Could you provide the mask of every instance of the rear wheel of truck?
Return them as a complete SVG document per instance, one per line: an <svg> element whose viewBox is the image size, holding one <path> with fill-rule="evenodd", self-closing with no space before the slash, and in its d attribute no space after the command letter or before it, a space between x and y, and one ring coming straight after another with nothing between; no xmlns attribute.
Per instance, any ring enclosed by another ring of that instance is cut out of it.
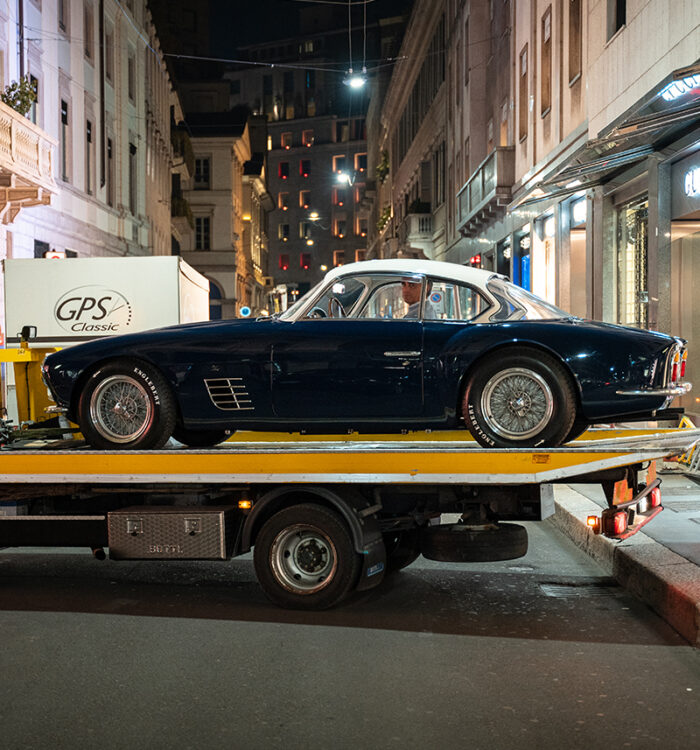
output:
<svg viewBox="0 0 700 750"><path fill-rule="evenodd" d="M346 597L356 584L360 570L360 557L355 551L349 529L338 514L323 506L312 504L301 504L279 511L266 521L256 539L254 549L254 565L259 582L266 594L275 604L289 608L319 610L332 607Z"/></svg>
<svg viewBox="0 0 700 750"><path fill-rule="evenodd" d="M527 531L522 525L507 523L489 524L482 526L469 526L457 523L457 524L430 526L423 529L421 537L421 553L428 559L446 562L488 562L513 559L524 556L527 552L528 546Z"/></svg>

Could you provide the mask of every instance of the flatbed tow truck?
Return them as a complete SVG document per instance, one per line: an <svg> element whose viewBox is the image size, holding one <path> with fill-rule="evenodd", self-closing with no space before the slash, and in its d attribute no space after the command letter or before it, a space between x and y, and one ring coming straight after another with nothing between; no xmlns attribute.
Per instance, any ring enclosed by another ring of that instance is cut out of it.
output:
<svg viewBox="0 0 700 750"><path fill-rule="evenodd" d="M408 565L421 554L436 561L473 562L514 559L527 553L527 531L512 521L542 520L554 513L553 483L600 483L610 507L587 521L592 531L620 540L636 532L663 509L655 461L689 453L700 437L700 429L591 429L561 449L481 449L466 430L385 435L313 435L239 432L217 447L199 451L174 445L158 451L94 451L75 439L51 439L48 430L15 429L0 423L0 547L87 547L99 559L226 560L253 550L256 575L268 598L282 606L322 610L338 603L354 590L366 590L380 584L386 573ZM37 412L43 408L36 377L43 356L0 349L6 360L20 365L14 376L26 386L20 395L20 418L41 427ZM440 523L443 514L460 514L458 523Z"/></svg>

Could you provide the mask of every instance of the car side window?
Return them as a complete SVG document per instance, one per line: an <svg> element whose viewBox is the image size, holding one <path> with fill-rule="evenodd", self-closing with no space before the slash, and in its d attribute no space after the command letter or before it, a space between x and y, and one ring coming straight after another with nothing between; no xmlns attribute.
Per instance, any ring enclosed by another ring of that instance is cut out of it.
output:
<svg viewBox="0 0 700 750"><path fill-rule="evenodd" d="M429 290L426 300L426 309L429 304L435 319L447 321L469 321L476 318L490 306L487 299L471 286L454 282L437 279L430 279L429 284ZM428 320L429 316L425 313L424 317Z"/></svg>
<svg viewBox="0 0 700 750"><path fill-rule="evenodd" d="M409 305L404 299L402 293L402 284L400 278L382 283L374 288L366 304L359 315L363 318L380 319L400 319L405 318L409 310Z"/></svg>
<svg viewBox="0 0 700 750"><path fill-rule="evenodd" d="M333 282L315 302L312 308L306 311L305 318L344 317L349 314L366 289L365 283L359 278L348 277ZM337 307L340 302L341 308Z"/></svg>

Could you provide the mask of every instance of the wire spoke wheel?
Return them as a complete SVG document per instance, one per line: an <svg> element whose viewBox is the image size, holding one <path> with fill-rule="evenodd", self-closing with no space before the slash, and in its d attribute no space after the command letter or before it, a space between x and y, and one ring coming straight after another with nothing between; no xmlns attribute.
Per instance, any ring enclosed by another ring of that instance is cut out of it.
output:
<svg viewBox="0 0 700 750"><path fill-rule="evenodd" d="M105 438L117 443L127 443L138 439L149 428L153 418L152 402L146 389L142 383L127 375L115 375L105 379L95 388L90 399L90 417L96 431Z"/></svg>
<svg viewBox="0 0 700 750"><path fill-rule="evenodd" d="M525 368L514 367L502 371L493 376L486 384L481 395L481 408L493 431L503 437L515 439L527 439L539 433L550 421L555 406L552 391L545 379L537 373Z"/></svg>
<svg viewBox="0 0 700 750"><path fill-rule="evenodd" d="M317 528L302 524L298 524L285 529L279 533L273 542L270 554L272 570L277 579L287 590L303 594L315 593L325 587L332 578L337 568L337 555L335 546L330 538Z"/></svg>

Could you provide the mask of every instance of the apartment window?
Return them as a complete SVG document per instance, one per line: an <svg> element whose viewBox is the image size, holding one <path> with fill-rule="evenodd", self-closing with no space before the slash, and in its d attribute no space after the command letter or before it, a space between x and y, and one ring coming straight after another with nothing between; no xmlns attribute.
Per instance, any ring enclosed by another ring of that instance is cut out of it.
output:
<svg viewBox="0 0 700 750"><path fill-rule="evenodd" d="M195 162L194 189L197 190L206 190L210 189L210 158L197 158Z"/></svg>
<svg viewBox="0 0 700 750"><path fill-rule="evenodd" d="M314 131L309 129L302 132L302 144L307 147L311 147L314 143Z"/></svg>
<svg viewBox="0 0 700 750"><path fill-rule="evenodd" d="M311 223L307 221L299 222L299 235L300 239L309 239L311 234Z"/></svg>
<svg viewBox="0 0 700 750"><path fill-rule="evenodd" d="M308 190L303 190L299 192L299 203L300 207L305 209L309 209L311 204L310 197L311 192Z"/></svg>
<svg viewBox="0 0 700 750"><path fill-rule="evenodd" d="M292 144L292 132L286 132L281 134L281 147L287 150L291 148Z"/></svg>
<svg viewBox="0 0 700 750"><path fill-rule="evenodd" d="M508 99L506 99L502 102L501 109L500 136L499 143L500 147L505 147L509 145L508 123L509 119L509 106Z"/></svg>
<svg viewBox="0 0 700 750"><path fill-rule="evenodd" d="M339 218L334 221L334 235L340 238L346 237L347 232L347 220Z"/></svg>
<svg viewBox="0 0 700 750"><path fill-rule="evenodd" d="M527 137L528 131L528 54L527 43L520 54L519 59L519 126L518 130L519 136L519 140L522 141Z"/></svg>
<svg viewBox="0 0 700 750"><path fill-rule="evenodd" d="M303 270L309 270L311 263L311 253L304 252L300 254L300 268Z"/></svg>
<svg viewBox="0 0 700 750"><path fill-rule="evenodd" d="M69 178L69 110L67 101L61 100L61 125L60 136L61 158L61 169L62 179L67 182Z"/></svg>
<svg viewBox="0 0 700 750"><path fill-rule="evenodd" d="M58 23L59 29L63 32L68 32L69 10L69 0L58 0Z"/></svg>
<svg viewBox="0 0 700 750"><path fill-rule="evenodd" d="M551 22L551 5L542 17L541 27L541 116L546 116L549 112L551 108L552 58L552 44L551 37L552 33Z"/></svg>
<svg viewBox="0 0 700 750"><path fill-rule="evenodd" d="M92 195L93 191L93 164L94 160L93 155L93 126L91 121L87 119L86 124L85 151L85 167L86 171L85 180L85 188L87 193Z"/></svg>
<svg viewBox="0 0 700 750"><path fill-rule="evenodd" d="M129 207L132 215L136 215L137 209L137 147L131 142L129 145Z"/></svg>
<svg viewBox="0 0 700 750"><path fill-rule="evenodd" d="M356 183L354 191L354 203L360 203L365 196L365 191L366 187L364 183Z"/></svg>
<svg viewBox="0 0 700 750"><path fill-rule="evenodd" d="M238 78L230 81L229 87L231 95L240 95L241 91L241 82Z"/></svg>
<svg viewBox="0 0 700 750"><path fill-rule="evenodd" d="M358 172L366 172L367 166L367 153L359 153L355 155L355 170Z"/></svg>
<svg viewBox="0 0 700 750"><path fill-rule="evenodd" d="M345 142L349 140L349 123L346 119L342 121L337 121L335 131L335 142Z"/></svg>
<svg viewBox="0 0 700 750"><path fill-rule="evenodd" d="M39 92L39 84L38 79L31 75L29 77L30 83L35 93L35 97L34 101L32 101L28 115L30 120L33 124L37 124L38 116Z"/></svg>
<svg viewBox="0 0 700 750"><path fill-rule="evenodd" d="M107 203L110 207L114 207L114 169L113 146L113 141L109 137L107 140L107 154L106 177L106 195Z"/></svg>
<svg viewBox="0 0 700 750"><path fill-rule="evenodd" d="M278 195L278 207L280 210L287 211L289 207L289 192L280 192Z"/></svg>
<svg viewBox="0 0 700 750"><path fill-rule="evenodd" d="M582 70L582 13L581 0L570 0L569 5L568 33L569 53L568 69L569 79L569 85L573 84L581 74Z"/></svg>
<svg viewBox="0 0 700 750"><path fill-rule="evenodd" d="M344 188L334 188L332 194L332 200L334 205L340 206L344 206L347 201L347 190Z"/></svg>
<svg viewBox="0 0 700 750"><path fill-rule="evenodd" d="M293 93L294 89L294 71L285 71L283 77L283 89L284 93Z"/></svg>
<svg viewBox="0 0 700 750"><path fill-rule="evenodd" d="M207 251L211 249L211 217L195 217L195 250L202 251Z"/></svg>
<svg viewBox="0 0 700 750"><path fill-rule="evenodd" d="M105 43L104 47L105 63L104 61L105 69L105 76L111 83L114 79L114 34L113 30L109 29L105 33Z"/></svg>
<svg viewBox="0 0 700 750"><path fill-rule="evenodd" d="M493 118L489 118L486 129L487 143L487 153L489 153L493 150L494 146L494 127Z"/></svg>
<svg viewBox="0 0 700 750"><path fill-rule="evenodd" d="M367 254L367 250L365 249L357 249L355 252L355 261L358 262L366 260Z"/></svg>
<svg viewBox="0 0 700 750"><path fill-rule="evenodd" d="M333 253L333 267L343 266L345 259L345 254L344 250L334 250Z"/></svg>
<svg viewBox="0 0 700 750"><path fill-rule="evenodd" d="M470 66L470 60L469 29L469 22L466 20L464 28L464 83L465 87L469 82Z"/></svg>
<svg viewBox="0 0 700 750"><path fill-rule="evenodd" d="M626 0L608 0L607 10L608 32L608 39L612 38L626 23Z"/></svg>
<svg viewBox="0 0 700 750"><path fill-rule="evenodd" d="M278 238L285 242L289 240L290 232L290 227L288 223L282 223L278 225Z"/></svg>
<svg viewBox="0 0 700 750"><path fill-rule="evenodd" d="M94 37L94 28L93 9L91 4L85 1L84 6L84 26L83 30L84 54L87 59L91 61L93 60Z"/></svg>
<svg viewBox="0 0 700 750"><path fill-rule="evenodd" d="M136 98L136 73L135 69L136 63L135 55L130 52L128 58L128 68L127 72L128 94L129 98L133 103Z"/></svg>
<svg viewBox="0 0 700 750"><path fill-rule="evenodd" d="M289 178L290 171L289 168L289 162L284 161L279 163L278 168L278 174L279 178L285 180Z"/></svg>
<svg viewBox="0 0 700 750"><path fill-rule="evenodd" d="M280 254L279 259L279 266L280 270L287 271L289 268L290 258L289 254Z"/></svg>
<svg viewBox="0 0 700 750"><path fill-rule="evenodd" d="M311 160L307 159L301 159L300 162L300 175L305 178L310 176L311 171Z"/></svg>
<svg viewBox="0 0 700 750"><path fill-rule="evenodd" d="M333 172L337 174L342 173L346 171L347 159L345 155L338 155L333 157Z"/></svg>
<svg viewBox="0 0 700 750"><path fill-rule="evenodd" d="M366 237L368 232L368 219L365 217L358 217L356 221L356 234L362 237Z"/></svg>

